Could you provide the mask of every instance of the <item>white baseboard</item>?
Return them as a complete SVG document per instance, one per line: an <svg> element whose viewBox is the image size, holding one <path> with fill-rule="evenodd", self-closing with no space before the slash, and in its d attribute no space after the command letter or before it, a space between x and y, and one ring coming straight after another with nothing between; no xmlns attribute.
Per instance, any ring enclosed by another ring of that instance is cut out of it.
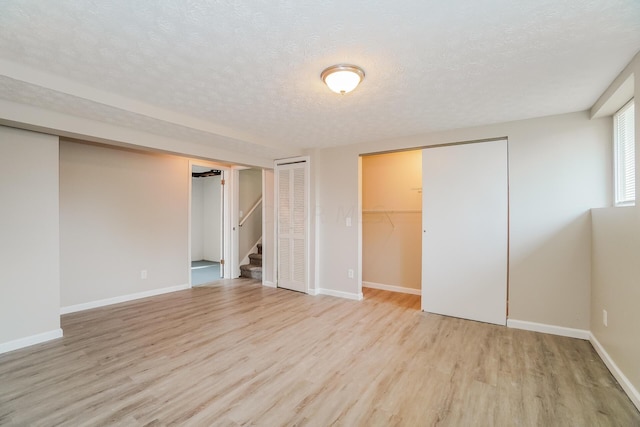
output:
<svg viewBox="0 0 640 427"><path fill-rule="evenodd" d="M46 332L22 338L14 340L4 343L0 343L0 354L12 351L33 345L49 341L55 339L61 338L63 335L63 330L60 328L50 331Z"/></svg>
<svg viewBox="0 0 640 427"><path fill-rule="evenodd" d="M362 286L367 288L383 290L393 292L409 294L416 295L421 295L421 289L417 289L399 286L383 284L373 282L369 282L363 281Z"/></svg>
<svg viewBox="0 0 640 427"><path fill-rule="evenodd" d="M594 335L591 332L589 339L594 348L609 370L616 379L635 406L640 410L640 393L626 376L620 369Z"/></svg>
<svg viewBox="0 0 640 427"><path fill-rule="evenodd" d="M105 306L144 298L182 290L189 289L191 285L187 284L151 290L138 293L120 296L99 300L63 307L60 310L60 314L67 314Z"/></svg>
<svg viewBox="0 0 640 427"><path fill-rule="evenodd" d="M363 293L356 294L358 293L351 293L345 292L326 289L317 289L316 294L332 296L342 298L359 301L363 299Z"/></svg>
<svg viewBox="0 0 640 427"><path fill-rule="evenodd" d="M590 331L559 326L512 319L507 319L507 327L512 328L532 331L580 339L589 340L590 338Z"/></svg>
<svg viewBox="0 0 640 427"><path fill-rule="evenodd" d="M277 287L276 283L269 281L265 281L267 280L263 281L262 285L266 287L276 288Z"/></svg>

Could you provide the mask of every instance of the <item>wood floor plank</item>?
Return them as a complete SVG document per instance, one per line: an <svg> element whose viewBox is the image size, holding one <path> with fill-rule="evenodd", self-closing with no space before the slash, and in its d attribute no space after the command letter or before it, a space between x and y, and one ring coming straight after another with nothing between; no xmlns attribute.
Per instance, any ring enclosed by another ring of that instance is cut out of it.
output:
<svg viewBox="0 0 640 427"><path fill-rule="evenodd" d="M61 426L121 425L126 426L291 426L418 426L640 426L640 415L587 341L512 329L420 312L420 297L366 289L364 302L350 301L327 296L310 296L285 290L266 288L253 280L240 279L62 316L63 339L0 355L0 425Z"/></svg>

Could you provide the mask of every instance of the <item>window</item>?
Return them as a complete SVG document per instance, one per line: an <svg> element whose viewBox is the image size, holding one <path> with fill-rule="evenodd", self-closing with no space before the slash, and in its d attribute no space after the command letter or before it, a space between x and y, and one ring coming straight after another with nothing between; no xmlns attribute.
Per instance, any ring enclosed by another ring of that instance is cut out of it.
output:
<svg viewBox="0 0 640 427"><path fill-rule="evenodd" d="M633 99L614 115L614 144L615 178L615 206L635 205L635 141L634 122L635 118L634 109L634 101Z"/></svg>

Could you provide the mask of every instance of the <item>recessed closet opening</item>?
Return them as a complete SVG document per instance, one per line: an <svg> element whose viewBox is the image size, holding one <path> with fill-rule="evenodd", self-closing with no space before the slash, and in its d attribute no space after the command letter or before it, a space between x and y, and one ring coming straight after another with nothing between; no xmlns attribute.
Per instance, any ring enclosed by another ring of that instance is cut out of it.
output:
<svg viewBox="0 0 640 427"><path fill-rule="evenodd" d="M379 290L415 295L421 295L422 253L422 150L412 150L362 156L361 162L362 184L362 284L364 298ZM419 309L419 298L416 298L416 309Z"/></svg>
<svg viewBox="0 0 640 427"><path fill-rule="evenodd" d="M382 291L421 295L419 307L426 312L502 325L506 324L508 300L509 218L509 162L507 137L428 146L418 150L362 155L360 165L362 286L364 299L370 293L378 298ZM397 298L386 292L387 297L397 302Z"/></svg>

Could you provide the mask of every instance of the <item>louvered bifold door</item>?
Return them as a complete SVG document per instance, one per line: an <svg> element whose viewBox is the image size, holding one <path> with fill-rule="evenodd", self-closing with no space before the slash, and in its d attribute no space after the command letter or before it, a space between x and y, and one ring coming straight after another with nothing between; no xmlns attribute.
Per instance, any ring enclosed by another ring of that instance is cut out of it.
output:
<svg viewBox="0 0 640 427"><path fill-rule="evenodd" d="M307 269L306 265L307 251L307 199L306 194L307 166L306 162L278 166L278 250L278 286L284 288L307 293Z"/></svg>
<svg viewBox="0 0 640 427"><path fill-rule="evenodd" d="M278 173L278 244L278 283L280 287L287 287L291 279L290 268L291 262L291 246L290 242L291 216L291 202L290 204L291 195L290 187L291 181L290 177L291 173L291 169L281 169Z"/></svg>

